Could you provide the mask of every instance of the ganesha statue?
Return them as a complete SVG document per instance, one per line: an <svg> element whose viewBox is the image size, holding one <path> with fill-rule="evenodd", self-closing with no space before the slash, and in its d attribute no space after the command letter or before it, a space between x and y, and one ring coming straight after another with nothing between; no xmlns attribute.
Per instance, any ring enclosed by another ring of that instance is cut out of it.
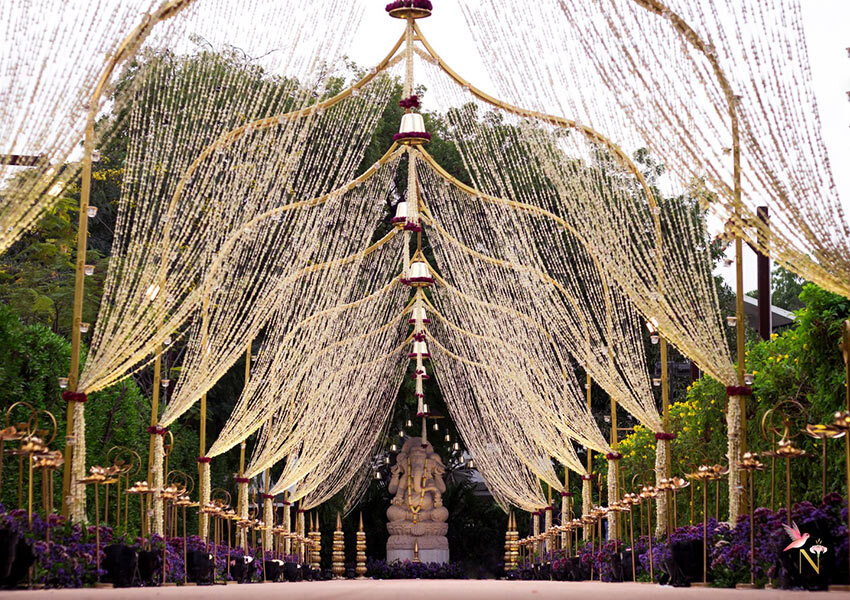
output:
<svg viewBox="0 0 850 600"><path fill-rule="evenodd" d="M406 440L392 469L388 488L393 497L387 512L389 538L387 544L387 562L417 559L421 562L447 563L449 559L448 542L446 538L448 511L442 504L442 496L446 488L442 476L446 470L439 456L435 453L431 444L419 437L413 437Z"/></svg>

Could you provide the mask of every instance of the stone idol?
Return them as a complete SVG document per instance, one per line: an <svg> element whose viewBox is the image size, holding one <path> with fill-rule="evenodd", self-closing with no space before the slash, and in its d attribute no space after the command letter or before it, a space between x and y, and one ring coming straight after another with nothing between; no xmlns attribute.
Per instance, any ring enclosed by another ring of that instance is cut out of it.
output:
<svg viewBox="0 0 850 600"><path fill-rule="evenodd" d="M420 562L449 563L449 548L446 536L448 512L442 504L442 494L446 488L442 476L445 470L440 458L434 451L432 445L418 436L407 439L397 457L388 486L389 492L394 495L387 513L389 521L387 526L390 536L387 543L387 562L413 560L416 551Z"/></svg>

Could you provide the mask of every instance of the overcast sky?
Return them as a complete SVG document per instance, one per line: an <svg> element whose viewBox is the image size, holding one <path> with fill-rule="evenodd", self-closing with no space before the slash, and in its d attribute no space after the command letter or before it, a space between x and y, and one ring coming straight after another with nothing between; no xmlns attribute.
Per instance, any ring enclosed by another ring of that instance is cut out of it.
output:
<svg viewBox="0 0 850 600"><path fill-rule="evenodd" d="M850 102L846 93L850 88L850 59L846 48L850 46L850 0L802 0L808 45L816 95L818 99L824 138L830 154L834 175L843 200L850 205ZM486 91L495 92L484 67L479 53L468 33L460 8L455 0L440 0L432 16L419 22L423 32L441 56L461 75ZM351 51L351 58L362 65L374 65L384 56L403 30L403 23L386 15L381 0L359 0L366 5L365 16ZM745 249L745 289L754 288L756 278L754 253ZM733 268L726 268L721 271L730 284L734 283Z"/></svg>

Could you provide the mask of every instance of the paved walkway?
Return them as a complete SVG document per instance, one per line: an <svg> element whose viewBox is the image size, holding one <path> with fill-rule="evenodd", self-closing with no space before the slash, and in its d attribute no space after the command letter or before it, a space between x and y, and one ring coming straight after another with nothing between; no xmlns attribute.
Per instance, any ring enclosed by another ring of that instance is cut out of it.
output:
<svg viewBox="0 0 850 600"><path fill-rule="evenodd" d="M850 598L850 593L836 593L823 594L790 591L677 588L647 584L582 582L547 582L484 580L380 580L344 580L342 581L253 584L223 586L62 590L0 591L0 598L12 600L76 600L86 598L98 600L144 600L148 599L203 600L338 600L451 600L456 598L466 600L583 600L602 600L615 597L624 600L720 600L725 599L750 600L788 600L826 598Z"/></svg>

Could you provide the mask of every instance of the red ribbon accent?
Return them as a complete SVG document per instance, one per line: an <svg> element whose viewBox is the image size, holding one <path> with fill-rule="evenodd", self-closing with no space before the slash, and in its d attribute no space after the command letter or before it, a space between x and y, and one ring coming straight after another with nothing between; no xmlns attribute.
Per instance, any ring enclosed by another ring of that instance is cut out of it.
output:
<svg viewBox="0 0 850 600"><path fill-rule="evenodd" d="M297 511L298 514L302 514L306 512L304 509L299 508Z"/></svg>
<svg viewBox="0 0 850 600"><path fill-rule="evenodd" d="M74 402L83 403L87 401L87 394L83 392L72 392L67 390L62 392L62 398L67 402Z"/></svg>
<svg viewBox="0 0 850 600"><path fill-rule="evenodd" d="M166 429L161 426L158 425L154 426L147 426L147 433L154 435L159 435L164 436L166 433Z"/></svg>
<svg viewBox="0 0 850 600"><path fill-rule="evenodd" d="M582 475L581 478L582 481L591 481L594 479L593 475Z"/></svg>
<svg viewBox="0 0 850 600"><path fill-rule="evenodd" d="M554 511L554 506L552 505L548 506L543 510L548 511Z"/></svg>
<svg viewBox="0 0 850 600"><path fill-rule="evenodd" d="M210 463L211 461L211 457L204 456L201 456L197 457L197 462L200 463Z"/></svg>
<svg viewBox="0 0 850 600"><path fill-rule="evenodd" d="M251 481L250 480L249 478L239 477L235 477L235 482L239 484L247 484Z"/></svg>
<svg viewBox="0 0 850 600"><path fill-rule="evenodd" d="M290 506L291 504L291 502L285 500L283 503L284 506Z"/></svg>
<svg viewBox="0 0 850 600"><path fill-rule="evenodd" d="M752 388L745 386L726 386L726 392L727 396L751 396L753 393Z"/></svg>
<svg viewBox="0 0 850 600"><path fill-rule="evenodd" d="M607 454L606 455L606 459L615 461L623 458L623 455L617 452L612 452Z"/></svg>
<svg viewBox="0 0 850 600"><path fill-rule="evenodd" d="M565 492L561 492L561 497L572 497L574 493L566 491Z"/></svg>
<svg viewBox="0 0 850 600"><path fill-rule="evenodd" d="M655 439L658 441L668 440L671 441L677 439L677 434L675 433L657 432L659 433L655 433Z"/></svg>
<svg viewBox="0 0 850 600"><path fill-rule="evenodd" d="M270 494L266 494L264 493L260 496L264 499L270 499L270 500L274 498L274 495Z"/></svg>

